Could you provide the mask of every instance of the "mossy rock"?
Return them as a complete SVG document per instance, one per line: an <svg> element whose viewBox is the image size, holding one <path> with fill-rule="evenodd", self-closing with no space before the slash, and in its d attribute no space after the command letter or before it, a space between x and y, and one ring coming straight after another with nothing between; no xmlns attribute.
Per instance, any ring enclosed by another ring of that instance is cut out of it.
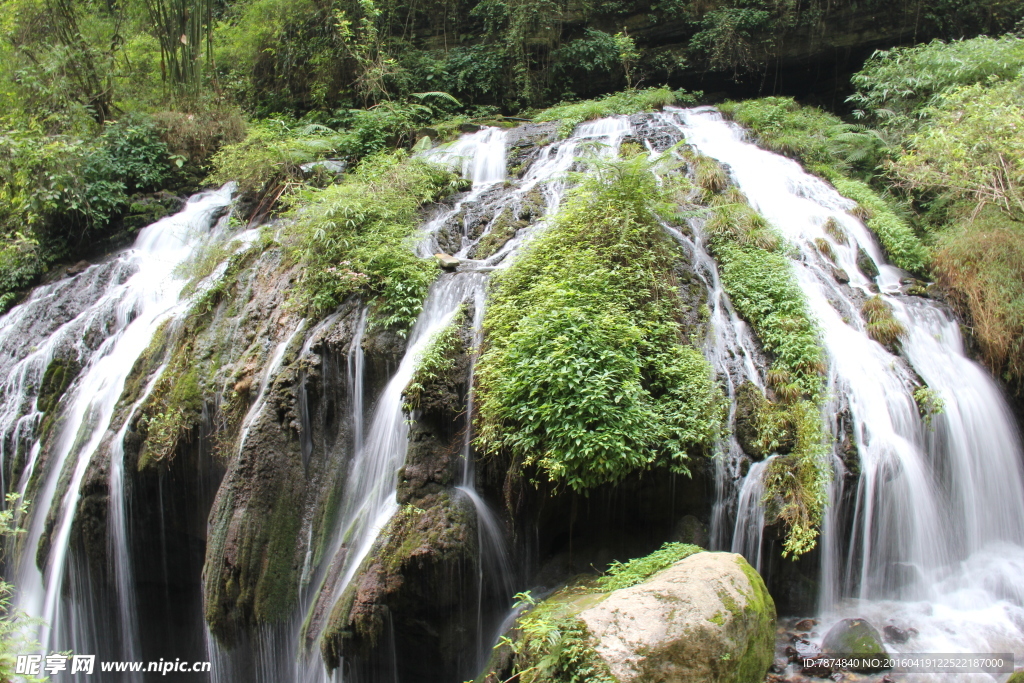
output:
<svg viewBox="0 0 1024 683"><path fill-rule="evenodd" d="M864 619L856 618L848 618L840 621L829 630L822 642L822 653L828 655L837 655L874 658L879 657L885 657L887 653L882 643L882 638L877 629ZM856 668L855 671L872 672L880 669L870 668Z"/></svg>
<svg viewBox="0 0 1024 683"><path fill-rule="evenodd" d="M1007 679L1006 683L1024 683L1024 670L1019 670L1014 673Z"/></svg>
<svg viewBox="0 0 1024 683"><path fill-rule="evenodd" d="M762 680L773 660L776 619L774 603L759 575L739 554L700 552L684 559L635 586L613 592L595 606L580 612L579 618L596 639L595 651L616 679L622 683L648 681L676 681L682 683L746 683Z"/></svg>

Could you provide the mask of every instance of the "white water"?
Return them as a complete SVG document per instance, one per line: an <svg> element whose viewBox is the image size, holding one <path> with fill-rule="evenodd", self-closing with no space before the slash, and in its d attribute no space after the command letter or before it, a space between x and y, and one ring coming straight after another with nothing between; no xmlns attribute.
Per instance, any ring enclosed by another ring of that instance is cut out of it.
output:
<svg viewBox="0 0 1024 683"><path fill-rule="evenodd" d="M180 309L178 298L183 282L173 273L211 229L211 217L230 201L232 187L226 186L220 190L195 196L182 211L141 230L133 249L118 256L112 266L94 266L72 280L37 288L26 302L12 310L0 323L0 346L8 348L22 339L10 339L29 318L45 319L51 305L61 309L64 295L78 284L90 289L73 316L47 335L41 347L31 349L10 368L4 394L3 417L20 425L36 417L24 409L34 399L43 371L58 352L72 350L84 367L63 398L61 414L43 472L31 471L39 466L39 445L35 444L27 467L20 473L21 491L35 473L42 481L33 503L26 542L16 570L17 606L43 620L38 639L45 651L73 648L77 639L100 638L107 634L83 634L84 624L65 623L65 611L75 609L62 596L71 527L77 505L80 485L90 462L108 428L127 375L161 323ZM51 507L55 515L48 562L42 572L35 566L35 552ZM57 501L58 481L64 469L70 474L68 487ZM115 498L114 522L122 527L123 501ZM103 341L90 348L88 338L98 334ZM115 274L105 279L96 277L106 268ZM112 476L123 477L123 467L115 466ZM120 609L132 609L129 602Z"/></svg>
<svg viewBox="0 0 1024 683"><path fill-rule="evenodd" d="M897 294L902 271L886 263L874 238L849 211L854 206L824 182L805 173L797 163L746 143L742 131L712 110L675 112L687 140L701 152L727 165L735 182L753 205L797 248L793 269L821 330L830 361L831 415L849 407L862 470L851 511L830 506L824 525L821 604L826 616L822 632L839 617L863 616L880 627L888 622L918 629L919 635L895 649L907 652L1014 652L1024 658L1024 480L1020 442L1004 399L988 374L965 356L957 325L945 311L929 300ZM907 332L900 358L868 337L857 309L873 283L856 269L856 248L863 248L879 266L878 286ZM919 378L942 398L946 408L927 425L919 414L913 395ZM811 243L815 239L829 240L839 265L850 275L850 287L840 286ZM822 228L828 218L836 218L849 237L849 244L840 244ZM847 544L839 533L852 517L852 532Z"/></svg>

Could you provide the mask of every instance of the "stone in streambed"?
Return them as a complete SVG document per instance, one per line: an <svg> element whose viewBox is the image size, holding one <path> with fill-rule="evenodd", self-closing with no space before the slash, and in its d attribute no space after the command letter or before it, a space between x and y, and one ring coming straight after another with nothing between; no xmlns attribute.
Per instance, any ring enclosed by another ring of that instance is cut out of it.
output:
<svg viewBox="0 0 1024 683"><path fill-rule="evenodd" d="M877 629L864 619L856 618L848 618L841 621L830 629L823 640L821 649L823 655L837 655L868 658L881 657L887 657L887 652L882 644L882 638ZM859 667L851 670L866 672L878 671L882 669L867 667Z"/></svg>
<svg viewBox="0 0 1024 683"><path fill-rule="evenodd" d="M460 265L460 260L450 255L443 253L437 253L434 255L439 265L439 266L447 270L453 270Z"/></svg>

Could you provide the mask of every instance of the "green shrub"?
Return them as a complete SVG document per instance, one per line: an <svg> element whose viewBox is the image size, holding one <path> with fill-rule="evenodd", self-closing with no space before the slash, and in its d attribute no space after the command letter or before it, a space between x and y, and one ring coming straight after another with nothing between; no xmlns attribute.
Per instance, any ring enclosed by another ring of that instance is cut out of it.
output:
<svg viewBox="0 0 1024 683"><path fill-rule="evenodd" d="M339 183L320 190L305 190L294 198L291 216L294 220L284 239L291 257L302 264L302 275L295 295L298 305L315 315L324 315L352 294L360 294L374 305L374 324L406 330L420 313L425 294L437 271L434 261L417 258L413 250L421 207L465 186L465 182L449 170L410 156L400 150L368 157Z"/></svg>
<svg viewBox="0 0 1024 683"><path fill-rule="evenodd" d="M936 39L930 43L875 52L865 63L863 68L850 79L857 91L847 99L858 107L860 116L867 116L879 124L900 133L914 129L930 107L937 104L942 95L960 86L983 83L992 78L1008 79L1016 76L1024 66L1024 39L1013 34L998 38L982 36L968 40L945 42Z"/></svg>
<svg viewBox="0 0 1024 683"><path fill-rule="evenodd" d="M824 397L822 376L825 370L825 356L817 326L808 313L806 300L790 264L783 239L748 203L739 191L732 187L711 199L711 211L705 227L711 251L719 263L722 283L737 311L750 323L765 349L775 356L766 374L766 382L773 390L780 403L763 402L756 413L757 445L762 452L773 452L785 442L795 441L791 453L774 458L764 479L766 520L783 522L787 528L784 555L798 556L814 548L831 474L831 465L828 459L828 438L819 409Z"/></svg>
<svg viewBox="0 0 1024 683"><path fill-rule="evenodd" d="M496 276L485 320L487 346L477 366L479 413L477 444L486 452L511 454L517 468L534 467L550 481L580 491L619 480L631 472L661 465L684 472L690 455L703 452L715 441L722 418L722 399L707 362L696 348L678 343L685 334L673 273L678 248L663 231L656 212L669 191L657 184L645 156L595 163L596 169L574 190L551 226L527 246L509 269Z"/></svg>

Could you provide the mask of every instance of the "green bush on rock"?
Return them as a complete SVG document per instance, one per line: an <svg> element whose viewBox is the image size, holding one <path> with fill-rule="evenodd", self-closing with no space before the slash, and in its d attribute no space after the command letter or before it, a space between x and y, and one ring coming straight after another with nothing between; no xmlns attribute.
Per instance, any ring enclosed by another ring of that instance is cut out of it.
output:
<svg viewBox="0 0 1024 683"><path fill-rule="evenodd" d="M412 250L421 207L465 186L464 181L453 172L399 151L370 156L339 183L320 190L307 189L293 199L292 216L294 220L283 240L292 259L302 264L302 275L296 294L297 304L315 315L321 315L337 306L349 295L360 294L374 304L374 324L406 330L420 313L425 294L437 271L432 261L418 258Z"/></svg>
<svg viewBox="0 0 1024 683"><path fill-rule="evenodd" d="M534 467L549 481L580 491L619 480L631 472L661 465L685 472L690 455L704 452L714 441L721 426L723 402L709 365L698 350L681 342L687 333L680 322L683 310L675 284L676 246L662 228L657 212L669 192L657 184L645 155L625 160L594 162L596 169L573 191L552 225L529 245L508 270L496 276L485 320L486 348L478 364L478 446L488 453L504 452L513 459L513 474Z"/></svg>

